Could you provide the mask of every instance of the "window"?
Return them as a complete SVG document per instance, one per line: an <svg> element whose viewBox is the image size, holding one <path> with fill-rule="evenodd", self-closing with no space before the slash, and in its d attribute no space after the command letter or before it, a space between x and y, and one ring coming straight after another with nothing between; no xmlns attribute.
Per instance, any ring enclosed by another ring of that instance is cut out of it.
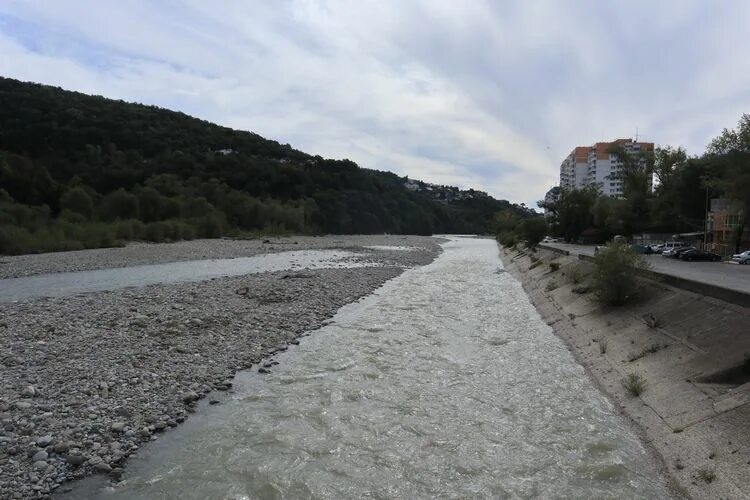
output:
<svg viewBox="0 0 750 500"><path fill-rule="evenodd" d="M738 227L740 222L740 216L739 214L735 214L731 215L728 214L725 218L725 228L728 229L733 229Z"/></svg>

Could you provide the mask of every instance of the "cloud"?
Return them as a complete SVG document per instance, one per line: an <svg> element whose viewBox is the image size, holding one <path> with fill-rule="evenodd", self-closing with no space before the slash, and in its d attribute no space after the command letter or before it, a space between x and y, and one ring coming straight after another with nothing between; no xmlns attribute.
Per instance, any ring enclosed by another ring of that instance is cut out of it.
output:
<svg viewBox="0 0 750 500"><path fill-rule="evenodd" d="M160 105L291 144L309 153L354 160L364 167L388 170L427 181L473 187L513 201L533 204L556 182L560 160L575 146L634 134L636 127L653 142L683 145L695 155L725 126L732 126L750 104L750 60L738 54L744 43L750 8L744 5L708 5L700 1L645 2L584 1L573 4L554 1L519 2L422 0L408 2L321 0L180 2L54 1L19 2L11 0L0 4L0 74L117 98Z"/></svg>

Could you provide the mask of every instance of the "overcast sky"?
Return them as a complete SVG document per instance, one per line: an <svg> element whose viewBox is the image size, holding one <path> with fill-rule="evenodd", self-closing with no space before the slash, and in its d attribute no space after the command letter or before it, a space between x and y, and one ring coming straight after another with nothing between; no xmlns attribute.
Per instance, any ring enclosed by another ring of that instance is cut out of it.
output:
<svg viewBox="0 0 750 500"><path fill-rule="evenodd" d="M643 140L684 146L690 154L701 154L709 140L726 127L734 127L743 112L750 112L750 1L567 1L397 0L119 1L25 1L3 0L0 4L0 75L56 85L63 88L166 107L232 127L252 131L315 155L352 159L364 167L387 170L427 181L482 189L495 196L533 205L557 180L560 161L574 146L634 135L637 127Z"/></svg>

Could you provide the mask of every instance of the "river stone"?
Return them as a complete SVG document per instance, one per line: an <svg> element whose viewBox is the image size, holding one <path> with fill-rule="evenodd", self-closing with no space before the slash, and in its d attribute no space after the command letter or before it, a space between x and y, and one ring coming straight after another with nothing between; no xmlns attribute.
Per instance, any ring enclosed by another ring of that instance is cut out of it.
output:
<svg viewBox="0 0 750 500"><path fill-rule="evenodd" d="M199 397L197 393L193 391L188 391L184 393L183 393L181 397L183 402L187 404L188 403L190 403L199 399Z"/></svg>
<svg viewBox="0 0 750 500"><path fill-rule="evenodd" d="M48 435L46 435L36 439L36 441L37 445L41 447L45 447L49 445L52 441L52 436Z"/></svg>
<svg viewBox="0 0 750 500"><path fill-rule="evenodd" d="M24 397L30 398L35 396L36 395L36 391L34 387L35 386L29 385L22 389L21 394Z"/></svg>
<svg viewBox="0 0 750 500"><path fill-rule="evenodd" d="M23 401L20 401L15 403L16 408L22 410L30 408L32 405L31 403Z"/></svg>
<svg viewBox="0 0 750 500"><path fill-rule="evenodd" d="M46 461L41 460L33 463L33 467L38 470L40 470L47 469L48 465Z"/></svg>
<svg viewBox="0 0 750 500"><path fill-rule="evenodd" d="M70 450L70 443L66 442L59 442L54 445L53 450L56 453L64 453Z"/></svg>
<svg viewBox="0 0 750 500"><path fill-rule="evenodd" d="M123 431L125 427L125 422L116 422L111 425L111 428L112 432L123 432Z"/></svg>
<svg viewBox="0 0 750 500"><path fill-rule="evenodd" d="M118 416L129 418L131 416L131 412L126 408L122 406L119 406L115 408L115 414Z"/></svg>
<svg viewBox="0 0 750 500"><path fill-rule="evenodd" d="M74 466L79 466L86 462L89 459L85 456L81 455L70 455L67 459L68 463L69 463Z"/></svg>
<svg viewBox="0 0 750 500"><path fill-rule="evenodd" d="M47 452L42 450L38 452L32 457L32 461L36 462L41 461L46 461L48 458L48 454Z"/></svg>
<svg viewBox="0 0 750 500"><path fill-rule="evenodd" d="M95 464L94 467L97 471L104 472L110 472L112 471L112 467L108 464L102 461Z"/></svg>

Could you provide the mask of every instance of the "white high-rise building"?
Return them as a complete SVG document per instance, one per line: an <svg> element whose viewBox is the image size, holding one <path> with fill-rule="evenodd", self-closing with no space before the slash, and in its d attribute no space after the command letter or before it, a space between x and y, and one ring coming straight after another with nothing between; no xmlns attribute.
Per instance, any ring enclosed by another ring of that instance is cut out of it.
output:
<svg viewBox="0 0 750 500"><path fill-rule="evenodd" d="M560 167L560 188L565 189L580 189L589 185L598 185L602 194L606 196L615 197L622 197L622 183L618 178L621 165L616 156L610 154L610 150L615 146L619 146L629 153L636 153L644 151L653 151L654 143L637 142L630 139L619 139L613 142L600 142L590 146L576 147L563 161ZM645 160L641 160L643 168L645 168Z"/></svg>

